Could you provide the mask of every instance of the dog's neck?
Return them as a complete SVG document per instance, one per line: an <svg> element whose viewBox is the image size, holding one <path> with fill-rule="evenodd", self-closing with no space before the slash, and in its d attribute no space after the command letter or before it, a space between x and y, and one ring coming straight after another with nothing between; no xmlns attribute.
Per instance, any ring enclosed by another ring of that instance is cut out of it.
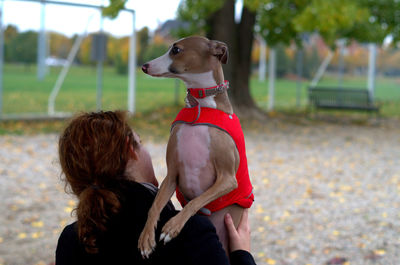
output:
<svg viewBox="0 0 400 265"><path fill-rule="evenodd" d="M223 72L221 67L218 69L203 73L188 73L184 74L180 77L183 81L185 83L186 89L191 88L206 88L213 87L218 85L223 84L224 80ZM229 99L226 89L225 91L216 95L209 96L204 98L196 98L200 106L200 107L204 107L215 108L225 112L229 114L233 114L233 109ZM192 107L187 104L187 107Z"/></svg>

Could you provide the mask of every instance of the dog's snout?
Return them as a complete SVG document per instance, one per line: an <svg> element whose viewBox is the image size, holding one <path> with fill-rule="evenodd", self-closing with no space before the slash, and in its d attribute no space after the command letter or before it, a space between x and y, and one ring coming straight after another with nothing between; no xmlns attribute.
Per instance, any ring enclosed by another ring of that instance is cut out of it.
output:
<svg viewBox="0 0 400 265"><path fill-rule="evenodd" d="M149 64L147 63L142 66L142 70L144 73L148 73Z"/></svg>

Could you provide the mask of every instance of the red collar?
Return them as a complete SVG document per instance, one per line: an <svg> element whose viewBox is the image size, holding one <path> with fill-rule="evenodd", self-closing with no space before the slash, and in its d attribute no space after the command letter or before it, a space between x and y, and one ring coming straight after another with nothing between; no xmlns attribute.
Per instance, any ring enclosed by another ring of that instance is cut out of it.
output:
<svg viewBox="0 0 400 265"><path fill-rule="evenodd" d="M221 93L222 93L228 89L229 87L229 83L226 79L223 83L213 87L205 88L188 88L187 90L189 94L196 98L204 98L209 96L214 95Z"/></svg>

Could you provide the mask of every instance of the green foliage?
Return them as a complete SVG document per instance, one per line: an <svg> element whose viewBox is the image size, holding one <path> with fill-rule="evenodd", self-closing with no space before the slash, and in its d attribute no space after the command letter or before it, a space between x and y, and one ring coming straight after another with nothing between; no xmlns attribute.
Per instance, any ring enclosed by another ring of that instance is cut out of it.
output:
<svg viewBox="0 0 400 265"><path fill-rule="evenodd" d="M295 17L302 12L311 0L265 0L258 10L258 15L256 31L267 41L268 45L274 46L280 43L289 44L293 40L300 44L301 40L301 32L298 30L294 21Z"/></svg>
<svg viewBox="0 0 400 265"><path fill-rule="evenodd" d="M124 9L126 4L127 0L110 0L110 3L108 7L104 8L102 12L103 16L107 17L112 18L112 19L117 17L120 10Z"/></svg>
<svg viewBox="0 0 400 265"><path fill-rule="evenodd" d="M354 0L312 0L302 12L296 16L293 20L297 32L318 32L330 46L334 46L335 41L339 38L343 38L357 23L360 23L368 18L368 10L359 6Z"/></svg>
<svg viewBox="0 0 400 265"><path fill-rule="evenodd" d="M257 17L256 32L266 39L267 43L272 46L282 43L288 44L293 41L300 45L303 34L318 32L330 46L334 47L336 40L342 38L353 39L363 42L382 42L385 37L391 35L394 41L400 41L400 0L382 0L378 1L370 0L244 0L244 5L251 10L257 10ZM189 23L190 27L179 32L181 36L209 31L207 20L221 7L224 1L220 0L186 0L181 2L178 11L178 18Z"/></svg>
<svg viewBox="0 0 400 265"><path fill-rule="evenodd" d="M115 55L114 63L115 67L117 73L121 75L126 75L128 71L128 64L122 60L122 58L121 53L119 53Z"/></svg>
<svg viewBox="0 0 400 265"><path fill-rule="evenodd" d="M188 22L188 28L182 28L174 34L180 37L191 35L199 34L205 32L210 32L210 25L206 22L212 15L215 12L224 4L225 0L187 0L181 2L178 8L178 18L183 21Z"/></svg>
<svg viewBox="0 0 400 265"><path fill-rule="evenodd" d="M355 0L361 8L368 10L368 18L357 22L356 23L353 28L346 33L346 37L355 39L364 42L369 42L382 43L385 38L389 35L393 38L393 44L400 41L400 0L381 0L377 1L367 0Z"/></svg>
<svg viewBox="0 0 400 265"><path fill-rule="evenodd" d="M168 46L166 44L162 43L159 44L155 43L153 44L151 44L147 49L143 57L145 63L146 62L147 62L162 55L168 50Z"/></svg>
<svg viewBox="0 0 400 265"><path fill-rule="evenodd" d="M37 32L31 31L26 31L16 35L5 43L6 59L8 61L20 62L28 64L34 63L37 59L37 42L38 36Z"/></svg>
<svg viewBox="0 0 400 265"><path fill-rule="evenodd" d="M150 39L149 34L149 28L147 27L145 27L143 28L137 32L137 36L138 44L140 50L137 57L137 61L138 65L143 65L141 64L145 63L144 55L146 51L148 48Z"/></svg>

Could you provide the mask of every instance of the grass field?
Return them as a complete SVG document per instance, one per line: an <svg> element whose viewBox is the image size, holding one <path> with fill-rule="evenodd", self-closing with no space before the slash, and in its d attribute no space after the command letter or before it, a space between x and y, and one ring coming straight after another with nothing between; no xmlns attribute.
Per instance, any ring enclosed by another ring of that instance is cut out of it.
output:
<svg viewBox="0 0 400 265"><path fill-rule="evenodd" d="M60 68L51 68L44 81L38 81L36 77L36 66L30 66L6 64L4 70L3 114L20 113L45 113L47 109L47 103L50 92L56 81ZM96 109L96 67L81 66L71 68L56 100L56 111L67 112L74 112L83 110L88 111ZM140 113L147 112L163 106L170 106L175 104L175 80L152 78L139 71L137 72L136 111ZM116 74L114 68L106 67L104 71L103 82L103 109L127 109L127 91L128 77ZM388 117L400 117L400 78L385 78L377 77L376 100L382 103L381 114ZM301 104L299 109L296 105L296 82L288 79L278 79L276 85L276 110L287 112L303 112L307 105L307 98L306 89L308 81L303 82L301 93ZM266 109L268 100L268 81L260 82L254 77L251 82L251 92L256 102L261 108ZM362 88L366 88L366 77L345 77L344 86ZM320 84L328 86L334 86L338 83L336 77L324 77ZM181 83L178 93L178 104L182 104L185 92Z"/></svg>

